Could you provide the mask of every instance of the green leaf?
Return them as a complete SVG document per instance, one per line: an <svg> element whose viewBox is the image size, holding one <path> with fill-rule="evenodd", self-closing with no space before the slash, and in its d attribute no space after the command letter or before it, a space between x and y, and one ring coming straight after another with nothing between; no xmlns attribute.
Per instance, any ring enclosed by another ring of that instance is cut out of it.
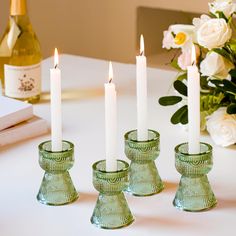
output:
<svg viewBox="0 0 236 236"><path fill-rule="evenodd" d="M232 40L228 43L231 49L235 54L236 52L236 44L235 40Z"/></svg>
<svg viewBox="0 0 236 236"><path fill-rule="evenodd" d="M236 78L236 69L231 69L233 70L230 70L229 75L230 73L231 77Z"/></svg>
<svg viewBox="0 0 236 236"><path fill-rule="evenodd" d="M221 80L213 79L215 80L210 80L210 82L214 84L216 86L222 88L223 87L223 83L222 80Z"/></svg>
<svg viewBox="0 0 236 236"><path fill-rule="evenodd" d="M236 39L232 38L233 39L230 39L229 43L232 44L230 43L235 44L236 44Z"/></svg>
<svg viewBox="0 0 236 236"><path fill-rule="evenodd" d="M236 114L236 104L232 104L228 106L227 109L227 113L230 114Z"/></svg>
<svg viewBox="0 0 236 236"><path fill-rule="evenodd" d="M180 123L184 125L188 123L188 109L186 109L182 116L180 120Z"/></svg>
<svg viewBox="0 0 236 236"><path fill-rule="evenodd" d="M182 71L182 69L180 68L176 59L173 59L171 62L171 66L179 71Z"/></svg>
<svg viewBox="0 0 236 236"><path fill-rule="evenodd" d="M209 13L212 18L216 18L218 17L214 14L210 12Z"/></svg>
<svg viewBox="0 0 236 236"><path fill-rule="evenodd" d="M231 76L231 83L232 81L235 85L236 83L236 69L232 69L232 71L231 69L229 73Z"/></svg>
<svg viewBox="0 0 236 236"><path fill-rule="evenodd" d="M205 88L205 90L209 90L208 80L208 76L201 76L200 83L201 88L204 90Z"/></svg>
<svg viewBox="0 0 236 236"><path fill-rule="evenodd" d="M228 24L228 19L222 11L217 11L216 13L218 14L219 18L221 18L225 19L225 20Z"/></svg>
<svg viewBox="0 0 236 236"><path fill-rule="evenodd" d="M176 80L180 80L181 81L185 79L187 79L187 73L183 73L185 74L180 74L176 79Z"/></svg>
<svg viewBox="0 0 236 236"><path fill-rule="evenodd" d="M235 93L236 95L236 84L235 84L232 82L228 80L224 80L222 81L224 86L223 87L225 91Z"/></svg>
<svg viewBox="0 0 236 236"><path fill-rule="evenodd" d="M231 77L231 83L232 81L235 85L236 83L236 77L231 76L233 77Z"/></svg>
<svg viewBox="0 0 236 236"><path fill-rule="evenodd" d="M223 48L216 48L211 50L217 53L225 58L231 62L232 62L231 56L230 53L229 53Z"/></svg>
<svg viewBox="0 0 236 236"><path fill-rule="evenodd" d="M223 80L211 80L211 81L215 86L219 88L223 91L227 93L234 94L236 95L236 84L231 81L225 79Z"/></svg>
<svg viewBox="0 0 236 236"><path fill-rule="evenodd" d="M173 124L177 124L181 122L182 117L186 114L187 106L188 105L185 105L179 109L175 112L171 118L171 123Z"/></svg>
<svg viewBox="0 0 236 236"><path fill-rule="evenodd" d="M187 87L182 81L178 80L177 79L174 83L174 85L173 85L176 90L181 94L185 96L187 96Z"/></svg>
<svg viewBox="0 0 236 236"><path fill-rule="evenodd" d="M182 102L182 97L176 96L164 96L166 97L161 97L159 100L159 104L163 106L167 106L176 104L180 102L181 100Z"/></svg>

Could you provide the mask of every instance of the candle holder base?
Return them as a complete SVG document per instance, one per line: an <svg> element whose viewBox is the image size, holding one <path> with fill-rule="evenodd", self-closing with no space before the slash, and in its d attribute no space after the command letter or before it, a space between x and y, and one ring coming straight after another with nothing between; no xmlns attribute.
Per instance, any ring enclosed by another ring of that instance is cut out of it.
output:
<svg viewBox="0 0 236 236"><path fill-rule="evenodd" d="M134 219L128 205L123 192L122 192L126 187L128 183L128 171L129 165L125 162L118 159L118 170L113 172L105 172L106 166L105 161L101 161L97 162L93 165L93 182L94 186L99 192L99 194L96 205L91 218L91 223L100 228L107 229L116 229L124 227L130 225L134 220Z"/></svg>
<svg viewBox="0 0 236 236"><path fill-rule="evenodd" d="M177 171L182 175L179 186L174 199L173 204L176 208L186 211L195 212L208 210L214 207L217 203L217 201L212 190L206 174L210 171L213 165L212 158L212 148L209 144L201 143L201 153L197 154L188 154L188 144L184 143L179 145L175 149L175 163Z"/></svg>
<svg viewBox="0 0 236 236"><path fill-rule="evenodd" d="M137 131L133 130L125 134L125 151L126 155L131 161L129 175L129 185L126 191L135 196L148 196L156 194L161 192L164 188L163 182L160 177L154 161L159 155L160 150L159 147L159 140L160 136L158 132L151 130L148 131L149 135L149 141L137 141Z"/></svg>
<svg viewBox="0 0 236 236"><path fill-rule="evenodd" d="M41 203L48 205L53 205L55 206L60 205L64 205L70 203L74 201L78 198L78 194L73 184L72 180L68 171L73 165L74 161L74 145L67 141L63 141L63 150L60 152L51 152L51 141L47 141L40 144L39 147L39 161L41 168L45 170L45 173L37 196L37 200Z"/></svg>

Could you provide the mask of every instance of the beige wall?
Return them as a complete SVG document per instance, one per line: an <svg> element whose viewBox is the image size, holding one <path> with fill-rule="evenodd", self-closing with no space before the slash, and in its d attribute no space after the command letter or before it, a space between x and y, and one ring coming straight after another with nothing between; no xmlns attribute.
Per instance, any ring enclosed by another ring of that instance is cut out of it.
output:
<svg viewBox="0 0 236 236"><path fill-rule="evenodd" d="M151 7L158 7L168 9L175 9L196 12L206 11L207 7L207 0L192 1L188 0L174 0L170 1L162 0L28 0L28 6L30 18L36 32L41 42L43 53L45 57L52 55L54 47L57 46L61 52L82 55L92 57L108 59L127 62L133 62L137 47L137 35L138 31L137 22L138 7L142 6ZM1 0L0 11L0 33L2 33L6 25L9 6L9 0ZM152 27L147 27L148 30L156 32L152 29L158 28L160 24L153 21ZM152 34L147 32L148 37L145 41L152 41ZM162 23L166 22L161 15Z"/></svg>

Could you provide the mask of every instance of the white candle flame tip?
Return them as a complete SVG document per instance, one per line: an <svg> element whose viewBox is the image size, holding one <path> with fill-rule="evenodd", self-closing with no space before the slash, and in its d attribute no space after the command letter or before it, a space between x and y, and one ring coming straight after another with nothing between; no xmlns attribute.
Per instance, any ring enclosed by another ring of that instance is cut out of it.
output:
<svg viewBox="0 0 236 236"><path fill-rule="evenodd" d="M54 68L56 69L58 67L59 61L58 49L56 48L55 47L54 58Z"/></svg>
<svg viewBox="0 0 236 236"><path fill-rule="evenodd" d="M109 83L111 83L113 79L113 70L112 63L110 60L109 65Z"/></svg>
<svg viewBox="0 0 236 236"><path fill-rule="evenodd" d="M144 45L144 38L142 34L141 33L140 40L140 54L141 56L144 55L145 46Z"/></svg>

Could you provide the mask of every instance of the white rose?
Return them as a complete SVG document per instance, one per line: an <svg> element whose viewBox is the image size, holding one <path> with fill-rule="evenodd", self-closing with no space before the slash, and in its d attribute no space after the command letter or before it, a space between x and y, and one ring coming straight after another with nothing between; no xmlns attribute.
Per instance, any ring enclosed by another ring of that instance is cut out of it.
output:
<svg viewBox="0 0 236 236"><path fill-rule="evenodd" d="M214 76L221 79L226 79L230 70L234 68L234 65L229 61L217 53L215 52L209 52L206 56L204 60L201 62L200 67L200 72L201 72L203 76L207 76L211 77Z"/></svg>
<svg viewBox="0 0 236 236"><path fill-rule="evenodd" d="M221 107L223 108L220 108L207 118L207 129L213 140L217 145L224 147L226 147L236 143L236 115L230 115L226 113L226 108Z"/></svg>
<svg viewBox="0 0 236 236"><path fill-rule="evenodd" d="M223 12L226 17L229 18L236 10L236 4L231 1L232 0L226 0L222 1L216 0L218 1L215 1L211 3L209 3L209 8L211 13L212 13L217 16L218 12Z"/></svg>
<svg viewBox="0 0 236 236"><path fill-rule="evenodd" d="M194 25L196 30L198 30L201 26L201 25L211 19L208 15L203 14L203 15L200 16L200 18L194 18L193 21L193 25Z"/></svg>
<svg viewBox="0 0 236 236"><path fill-rule="evenodd" d="M215 19L210 19L206 21L201 25L197 31L197 40L200 45L210 50L214 48L218 48L224 46L225 43L231 38L232 34L232 30L224 19L219 19L213 18Z"/></svg>

